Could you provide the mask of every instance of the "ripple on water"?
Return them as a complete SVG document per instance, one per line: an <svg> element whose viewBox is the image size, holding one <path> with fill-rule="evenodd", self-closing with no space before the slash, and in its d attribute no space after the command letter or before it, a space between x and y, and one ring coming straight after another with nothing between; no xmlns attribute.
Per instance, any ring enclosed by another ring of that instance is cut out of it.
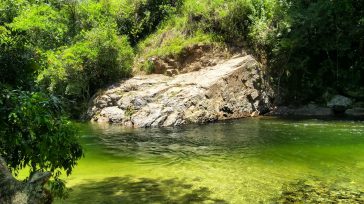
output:
<svg viewBox="0 0 364 204"><path fill-rule="evenodd" d="M133 193L140 194L139 179L148 179L164 198L166 203L173 200L172 191L179 191L181 186L171 186L167 191L160 181L176 180L190 186L181 190L187 194L182 196L195 195L196 203L211 202L215 199L222 202L231 203L254 203L261 202L266 203L282 201L302 201L315 202L321 199L334 199L347 194L352 199L361 199L363 194L352 194L353 189L364 189L364 127L363 122L304 119L300 120L276 119L246 119L199 126L195 125L178 128L152 129L126 129L116 126L100 126L83 124L82 139L88 154L75 170L68 183L76 185L82 179L96 179L101 180L113 177L123 178L116 186L106 190L116 194L115 201L127 201L133 197L127 196L122 182L138 186ZM337 192L327 197L320 193L331 185L336 185ZM107 185L93 186L94 191L104 191ZM193 192L205 193L210 196L205 198L197 197ZM149 193L141 193L148 200ZM92 200L94 195L90 193L87 198ZM302 196L308 194L311 200ZM306 192L315 192L315 196ZM76 196L71 193L71 200ZM344 184L352 188L342 187ZM129 181L126 177L136 181ZM143 188L147 191L152 188Z"/></svg>

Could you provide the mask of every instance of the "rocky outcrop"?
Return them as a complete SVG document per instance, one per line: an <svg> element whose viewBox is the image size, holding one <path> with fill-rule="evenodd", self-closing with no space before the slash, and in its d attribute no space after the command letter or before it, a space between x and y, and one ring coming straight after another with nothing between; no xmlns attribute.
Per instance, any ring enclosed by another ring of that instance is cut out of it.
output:
<svg viewBox="0 0 364 204"><path fill-rule="evenodd" d="M157 74L145 76L138 76L109 87L107 90L96 95L91 102L87 115L92 121L101 122L115 123L131 127L147 127L176 126L191 123L204 123L213 121L255 116L267 112L271 106L270 99L271 92L264 79L263 73L257 61L250 55L244 56L236 56L219 64L196 71L178 75L171 77L163 75Z"/></svg>

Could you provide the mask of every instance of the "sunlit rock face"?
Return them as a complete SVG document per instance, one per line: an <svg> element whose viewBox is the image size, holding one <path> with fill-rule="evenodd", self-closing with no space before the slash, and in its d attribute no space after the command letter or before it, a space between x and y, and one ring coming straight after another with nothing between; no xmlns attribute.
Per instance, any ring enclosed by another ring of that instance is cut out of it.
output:
<svg viewBox="0 0 364 204"><path fill-rule="evenodd" d="M272 92L265 80L264 73L256 60L250 55L239 55L213 66L196 71L178 75L171 77L157 74L144 76L138 76L114 85L102 92L97 94L91 101L87 114L88 118L95 122L102 122L115 123L131 127L150 127L177 126L190 123L203 123L229 119L257 116L270 110L271 104L271 99Z"/></svg>

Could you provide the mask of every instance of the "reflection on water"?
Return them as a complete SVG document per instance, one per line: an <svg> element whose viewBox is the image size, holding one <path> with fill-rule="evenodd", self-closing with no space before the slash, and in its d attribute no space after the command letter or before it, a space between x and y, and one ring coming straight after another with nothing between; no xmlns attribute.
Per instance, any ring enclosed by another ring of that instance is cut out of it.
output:
<svg viewBox="0 0 364 204"><path fill-rule="evenodd" d="M147 129L126 129L118 126L89 124L80 124L82 130L81 134L86 152L86 158L82 160L68 181L69 185L74 189L69 200L57 202L64 203L80 203L90 201L94 203L134 203L163 203L269 203L285 200L281 196L302 195L286 191L286 186L297 181L309 181L313 177L318 180L317 189L324 183L344 183L362 191L364 178L364 123L351 121L299 120L288 120L268 118L260 119L248 119L204 125L195 125L179 128ZM304 202L315 202L306 198L296 198Z"/></svg>

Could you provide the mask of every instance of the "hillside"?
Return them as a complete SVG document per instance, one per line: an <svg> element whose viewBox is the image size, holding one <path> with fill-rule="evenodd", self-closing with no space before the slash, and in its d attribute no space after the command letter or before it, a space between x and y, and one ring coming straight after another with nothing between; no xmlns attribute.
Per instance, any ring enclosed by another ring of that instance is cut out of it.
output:
<svg viewBox="0 0 364 204"><path fill-rule="evenodd" d="M189 70L199 69L201 65L195 64L188 51L190 47L201 45L209 47L211 51L201 50L211 53L204 58L226 59L235 50L244 50L256 58L268 74L275 91L275 104L305 104L309 102L324 104L333 96L339 94L349 97L356 101L363 100L364 35L363 2L355 0L336 1L272 0L265 1L257 0L121 0L71 0L17 1L5 0L0 3L0 62L1 84L26 90L37 90L62 97L70 112L79 114L86 109L88 100L100 89L131 76L158 73L172 75L186 72L179 70L187 66ZM203 57L203 53L192 58Z"/></svg>

